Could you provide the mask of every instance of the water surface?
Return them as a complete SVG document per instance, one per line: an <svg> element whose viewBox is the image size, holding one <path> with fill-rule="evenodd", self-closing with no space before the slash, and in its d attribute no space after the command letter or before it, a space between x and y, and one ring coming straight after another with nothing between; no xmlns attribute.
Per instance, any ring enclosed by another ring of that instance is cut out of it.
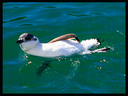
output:
<svg viewBox="0 0 128 96"><path fill-rule="evenodd" d="M125 93L125 79L126 75L125 70L125 3L121 2L105 2L107 3L100 2L96 3L96 2L60 2L8 2L3 4L3 93L86 93ZM89 39L94 37L99 38L103 41L100 47L109 47L111 48L110 52L106 53L98 53L79 56L63 57L59 57L55 59L51 59L32 56L24 53L16 42L20 35L25 32L33 34L39 38L40 42L48 42L52 39L61 35L72 33L76 34L81 40ZM43 66L44 70L40 69L41 64L46 61L51 61L51 64L48 66Z"/></svg>

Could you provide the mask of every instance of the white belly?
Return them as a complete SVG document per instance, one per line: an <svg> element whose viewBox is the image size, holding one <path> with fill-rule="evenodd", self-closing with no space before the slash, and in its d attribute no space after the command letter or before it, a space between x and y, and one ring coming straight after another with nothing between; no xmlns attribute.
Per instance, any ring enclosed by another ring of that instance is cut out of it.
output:
<svg viewBox="0 0 128 96"><path fill-rule="evenodd" d="M81 43L73 42L72 42L68 40L63 40L65 41L59 41L54 43L44 44L43 45L43 51L47 54L45 56L51 57L50 56L52 57L59 56L68 56L73 54L78 53L85 50L84 49L84 48Z"/></svg>
<svg viewBox="0 0 128 96"><path fill-rule="evenodd" d="M52 43L43 43L43 44L41 43L36 47L26 52L27 53L33 55L44 57L49 57L64 56L69 56L76 53L82 53L84 51L89 51L89 49L97 43L97 41L93 39L91 40L92 39L88 40L84 41L84 40L80 43L77 42L73 40L65 40L59 41Z"/></svg>

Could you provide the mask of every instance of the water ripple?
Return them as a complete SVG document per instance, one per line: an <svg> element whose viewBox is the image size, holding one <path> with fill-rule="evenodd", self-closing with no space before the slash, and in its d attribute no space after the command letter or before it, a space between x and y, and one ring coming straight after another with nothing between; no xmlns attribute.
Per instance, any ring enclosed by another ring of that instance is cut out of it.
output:
<svg viewBox="0 0 128 96"><path fill-rule="evenodd" d="M8 21L4 21L3 23L6 23L14 21L21 20L27 18L27 16L23 16L25 17L20 17L12 19Z"/></svg>

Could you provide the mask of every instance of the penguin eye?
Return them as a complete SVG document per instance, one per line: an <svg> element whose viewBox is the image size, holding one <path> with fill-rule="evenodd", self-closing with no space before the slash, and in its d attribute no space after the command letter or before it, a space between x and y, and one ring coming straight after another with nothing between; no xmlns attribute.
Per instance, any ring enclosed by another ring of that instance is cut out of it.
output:
<svg viewBox="0 0 128 96"><path fill-rule="evenodd" d="M36 39L38 38L34 38L34 41L38 40Z"/></svg>

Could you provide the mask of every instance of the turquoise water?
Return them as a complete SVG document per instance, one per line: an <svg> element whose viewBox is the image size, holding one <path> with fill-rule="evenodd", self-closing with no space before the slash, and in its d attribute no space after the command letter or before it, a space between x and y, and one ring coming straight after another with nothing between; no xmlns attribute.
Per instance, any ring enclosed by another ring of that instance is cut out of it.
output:
<svg viewBox="0 0 128 96"><path fill-rule="evenodd" d="M125 70L125 3L121 2L110 3L110 2L103 3L103 2L94 3L90 2L68 2L70 3L62 2L4 2L3 5L3 93L86 93L125 93L125 79L126 75ZM112 49L107 53L99 53L89 54L78 56L63 57L49 58L44 58L32 56L25 53L21 50L19 46L16 42L21 34L26 32L33 34L38 37L40 41L45 43L48 42L54 38L65 34L72 33L76 34L80 40L84 40L89 39L94 37L102 40L101 48L104 47L108 47ZM44 63L50 63L49 65L41 65Z"/></svg>

